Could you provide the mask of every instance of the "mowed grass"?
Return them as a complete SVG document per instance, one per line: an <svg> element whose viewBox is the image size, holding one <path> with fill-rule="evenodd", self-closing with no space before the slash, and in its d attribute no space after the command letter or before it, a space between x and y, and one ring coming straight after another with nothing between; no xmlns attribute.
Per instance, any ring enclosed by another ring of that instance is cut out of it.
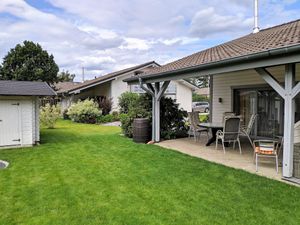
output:
<svg viewBox="0 0 300 225"><path fill-rule="evenodd" d="M229 168L185 155L153 145L134 144L131 140L121 136L119 128L90 125L76 124L69 121L60 121L56 129L43 129L41 134L42 144L37 147L24 149L0 150L0 159L9 161L10 165L8 169L0 171L0 225L21 224L85 225L94 224L177 224L181 225L188 224L300 224L300 188L254 175L243 171Z"/></svg>

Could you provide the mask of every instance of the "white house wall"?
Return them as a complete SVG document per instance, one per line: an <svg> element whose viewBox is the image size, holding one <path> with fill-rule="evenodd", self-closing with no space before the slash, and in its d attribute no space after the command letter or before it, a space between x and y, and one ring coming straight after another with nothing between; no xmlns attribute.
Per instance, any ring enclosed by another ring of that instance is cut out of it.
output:
<svg viewBox="0 0 300 225"><path fill-rule="evenodd" d="M127 91L130 91L129 85L127 83L123 82L123 79L128 78L133 75L131 74L132 75L123 76L112 81L111 86L111 95L113 103L112 110L113 111L117 111L118 109L118 99L121 95L123 93Z"/></svg>
<svg viewBox="0 0 300 225"><path fill-rule="evenodd" d="M174 96L174 97L179 105L179 107L185 109L183 110L191 111L192 109L192 89L186 85L181 82L177 81L171 81L172 84L173 82L176 86L176 96ZM113 103L113 106L112 111L116 111L119 109L118 106L118 99L122 93L126 92L127 91L131 91L130 86L125 82L123 82L123 80L132 76L132 73L130 73L122 76L112 81L111 86L111 95Z"/></svg>
<svg viewBox="0 0 300 225"><path fill-rule="evenodd" d="M233 111L233 88L244 87L255 85L267 85L265 81L253 70L246 70L248 71L243 71L231 73L222 74L213 76L213 94L212 103L213 107L212 116L212 121L217 122L222 122L223 112ZM279 67L268 68L269 72L280 82L284 83L284 75L285 71L283 66L277 66ZM299 69L299 65L297 65L297 81L300 77ZM219 104L219 98L222 98L222 102Z"/></svg>
<svg viewBox="0 0 300 225"><path fill-rule="evenodd" d="M192 111L192 89L189 87L185 85L180 82L175 82L176 86L176 100L178 104L179 102L179 107L182 108L187 111L190 112Z"/></svg>

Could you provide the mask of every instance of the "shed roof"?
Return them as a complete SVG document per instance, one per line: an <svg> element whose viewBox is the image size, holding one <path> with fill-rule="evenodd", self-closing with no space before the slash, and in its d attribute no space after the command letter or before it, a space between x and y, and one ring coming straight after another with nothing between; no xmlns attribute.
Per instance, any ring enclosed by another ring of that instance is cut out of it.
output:
<svg viewBox="0 0 300 225"><path fill-rule="evenodd" d="M22 81L0 80L0 95L5 96L52 96L56 95L56 94L52 88L45 82L27 81Z"/></svg>

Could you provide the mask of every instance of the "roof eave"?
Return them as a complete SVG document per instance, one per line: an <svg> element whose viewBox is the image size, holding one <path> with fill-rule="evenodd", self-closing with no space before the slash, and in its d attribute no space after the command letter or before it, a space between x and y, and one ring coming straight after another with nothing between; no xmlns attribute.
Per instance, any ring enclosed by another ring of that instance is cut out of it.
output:
<svg viewBox="0 0 300 225"><path fill-rule="evenodd" d="M298 44L296 45L292 45L292 46L274 49L267 50L262 52L256 53L250 55L246 55L238 57L231 58L220 61L204 64L199 65L197 66L189 67L171 71L164 72L153 74L144 75L125 79L122 81L129 83L136 83L139 79L140 78L145 81L149 79L158 79L162 77L170 76L196 72L198 71L207 69L215 67L221 67L227 64L236 64L247 61L252 61L260 59L260 60L265 59L269 57L274 57L282 55L288 55L296 53L300 51L300 45ZM206 74L209 75L211 74Z"/></svg>
<svg viewBox="0 0 300 225"><path fill-rule="evenodd" d="M130 73L134 71L148 66L152 64L156 64L157 66L161 66L161 65L154 61L152 61L136 66L136 68L133 68L129 70L115 75L116 76L105 78L102 80L95 81L88 84L77 87L75 87L65 91L64 93L73 94L92 87L108 82L109 82L116 79L116 78L125 74ZM105 74L104 76L106 76Z"/></svg>

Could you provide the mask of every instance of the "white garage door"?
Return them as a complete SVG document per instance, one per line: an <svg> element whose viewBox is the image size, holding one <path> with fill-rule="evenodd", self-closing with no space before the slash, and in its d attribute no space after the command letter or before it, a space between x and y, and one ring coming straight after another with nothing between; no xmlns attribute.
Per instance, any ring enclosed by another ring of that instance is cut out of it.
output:
<svg viewBox="0 0 300 225"><path fill-rule="evenodd" d="M20 109L20 105L18 101L8 101L0 100L0 146L4 146L19 145L21 144L20 127Z"/></svg>

